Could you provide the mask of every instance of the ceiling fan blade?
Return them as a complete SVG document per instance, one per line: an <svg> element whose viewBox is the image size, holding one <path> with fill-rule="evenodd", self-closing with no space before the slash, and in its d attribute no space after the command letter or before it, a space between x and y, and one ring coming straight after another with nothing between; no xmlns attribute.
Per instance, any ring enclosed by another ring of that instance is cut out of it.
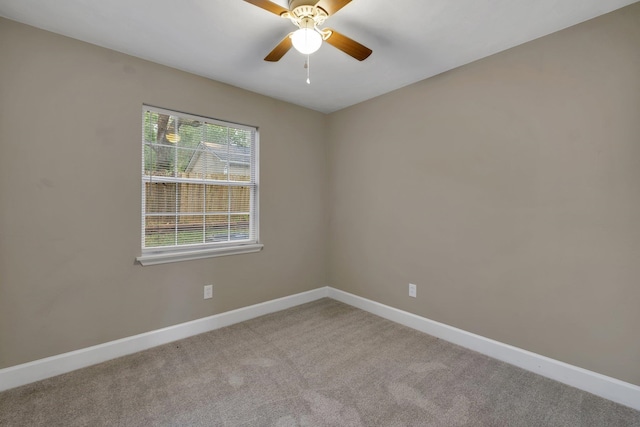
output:
<svg viewBox="0 0 640 427"><path fill-rule="evenodd" d="M288 10L273 2L268 0L243 0L248 3L249 3L280 16L285 12L289 12Z"/></svg>
<svg viewBox="0 0 640 427"><path fill-rule="evenodd" d="M291 33L285 37L264 59L265 61L274 62L278 61L291 49L292 45L291 37Z"/></svg>
<svg viewBox="0 0 640 427"><path fill-rule="evenodd" d="M326 29L322 31L331 31L330 36L325 41L329 44L358 60L362 61L370 56L372 52L372 50L357 42L331 29Z"/></svg>
<svg viewBox="0 0 640 427"><path fill-rule="evenodd" d="M320 0L315 6L322 8L330 16L334 14L349 3L352 1L350 0Z"/></svg>

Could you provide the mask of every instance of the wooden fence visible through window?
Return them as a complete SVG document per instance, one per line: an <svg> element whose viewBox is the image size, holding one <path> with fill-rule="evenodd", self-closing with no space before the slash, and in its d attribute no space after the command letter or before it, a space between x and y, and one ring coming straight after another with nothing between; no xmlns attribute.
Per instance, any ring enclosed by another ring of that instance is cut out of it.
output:
<svg viewBox="0 0 640 427"><path fill-rule="evenodd" d="M209 228L245 228L248 224L249 218L251 189L248 182L246 186L213 185L208 183L180 183L152 182L145 184L146 205L145 234L153 234L166 232L177 228L181 230L197 229L205 226ZM222 180L227 180L226 175L208 178ZM239 179L246 180L247 176L237 177L231 177L231 179Z"/></svg>

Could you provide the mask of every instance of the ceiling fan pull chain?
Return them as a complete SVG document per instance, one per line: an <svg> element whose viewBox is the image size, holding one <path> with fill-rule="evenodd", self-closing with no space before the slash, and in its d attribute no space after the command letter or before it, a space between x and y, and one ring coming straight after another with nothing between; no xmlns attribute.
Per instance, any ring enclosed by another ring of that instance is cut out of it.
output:
<svg viewBox="0 0 640 427"><path fill-rule="evenodd" d="M307 71L307 76L306 83L309 84L310 84L310 56L308 53L307 56L304 67Z"/></svg>

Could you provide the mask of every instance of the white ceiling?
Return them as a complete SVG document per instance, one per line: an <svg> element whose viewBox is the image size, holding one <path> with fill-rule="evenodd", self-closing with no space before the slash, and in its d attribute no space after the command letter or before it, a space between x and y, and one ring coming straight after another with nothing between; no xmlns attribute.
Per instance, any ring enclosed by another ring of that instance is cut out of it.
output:
<svg viewBox="0 0 640 427"><path fill-rule="evenodd" d="M325 24L371 48L374 52L366 61L359 62L325 43L311 58L311 86L305 83L304 56L292 49L277 63L264 62L263 58L287 34L294 29L291 22L240 0L0 0L0 16L236 86L326 113L332 112L595 17L636 2L631 0L354 0L329 19ZM286 8L288 0L274 0Z"/></svg>

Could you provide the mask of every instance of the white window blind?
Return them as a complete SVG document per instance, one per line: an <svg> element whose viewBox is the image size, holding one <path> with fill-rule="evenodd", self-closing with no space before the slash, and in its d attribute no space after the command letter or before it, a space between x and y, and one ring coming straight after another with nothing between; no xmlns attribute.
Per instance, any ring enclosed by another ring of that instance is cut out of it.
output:
<svg viewBox="0 0 640 427"><path fill-rule="evenodd" d="M219 249L218 253L224 256L235 252L228 248L236 248L243 252L243 246L258 250L258 196L257 180L258 158L258 137L256 128L143 105L142 148L142 256L138 260L144 265L152 259L167 259L163 262L215 256L216 252L210 249ZM179 257L181 253L191 254L184 258ZM171 253L169 257L161 255Z"/></svg>

